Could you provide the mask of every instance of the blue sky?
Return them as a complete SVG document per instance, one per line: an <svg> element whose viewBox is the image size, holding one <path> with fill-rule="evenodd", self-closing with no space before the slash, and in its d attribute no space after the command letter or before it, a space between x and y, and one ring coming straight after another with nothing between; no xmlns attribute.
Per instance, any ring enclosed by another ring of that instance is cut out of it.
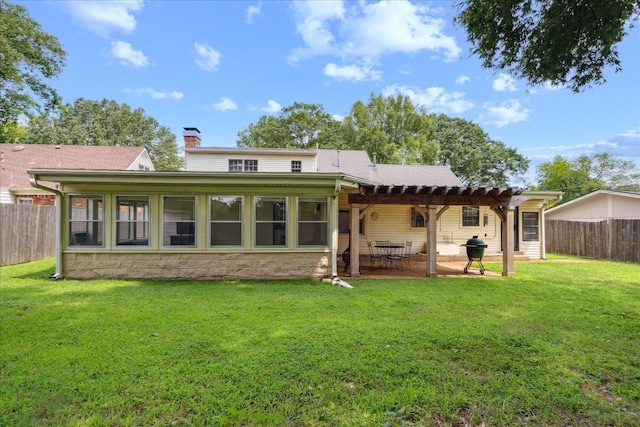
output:
<svg viewBox="0 0 640 427"><path fill-rule="evenodd" d="M479 58L472 56L464 31L451 23L456 10L452 1L392 1L305 2L255 1L19 1L47 32L58 37L69 57L62 75L50 82L68 104L80 97L96 100L109 99L141 109L175 134L180 145L183 126L196 126L202 131L203 146L234 146L238 133L265 114L277 114L280 108L299 102L321 104L326 111L338 118L347 113L355 101L367 101L371 94L407 95L430 112L465 118L480 124L486 132L532 160L532 174L537 164L556 155L570 156L605 151L640 163L640 30L637 25L618 46L624 71L606 70L607 83L576 95L566 88L543 86L532 87L501 72L481 68Z"/></svg>

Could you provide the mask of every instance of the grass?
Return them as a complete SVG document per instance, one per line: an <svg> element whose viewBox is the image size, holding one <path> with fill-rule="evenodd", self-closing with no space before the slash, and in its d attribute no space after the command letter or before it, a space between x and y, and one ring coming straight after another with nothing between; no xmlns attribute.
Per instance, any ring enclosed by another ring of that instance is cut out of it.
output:
<svg viewBox="0 0 640 427"><path fill-rule="evenodd" d="M516 277L462 279L352 280L355 289L349 290L314 281L238 282L107 280L47 280L55 265L51 260L0 268L0 425L14 426L53 425L78 426L199 425L356 426L554 425L631 426L640 423L640 265L553 257L551 261L516 263ZM501 267L487 263L488 269Z"/></svg>

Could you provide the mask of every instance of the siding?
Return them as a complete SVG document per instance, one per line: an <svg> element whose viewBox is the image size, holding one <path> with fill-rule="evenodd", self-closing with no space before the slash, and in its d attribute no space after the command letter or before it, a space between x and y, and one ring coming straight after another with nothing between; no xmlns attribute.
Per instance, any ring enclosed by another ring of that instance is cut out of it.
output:
<svg viewBox="0 0 640 427"><path fill-rule="evenodd" d="M623 219L640 219L640 197L636 197L616 194L605 193L603 194L594 194L593 196L564 205L560 205L557 209L547 214L547 219L552 220L583 221L599 221L612 218Z"/></svg>
<svg viewBox="0 0 640 427"><path fill-rule="evenodd" d="M185 158L185 167L187 171L226 172L228 172L229 159L258 160L258 172L278 172L282 173L291 172L291 160L300 160L302 163L302 172L310 173L315 171L315 157L307 155L297 158L290 155L271 155L239 152L235 154L193 153L186 153Z"/></svg>
<svg viewBox="0 0 640 427"><path fill-rule="evenodd" d="M8 189L4 188L0 190L0 203L3 204L11 204L15 203L14 196Z"/></svg>

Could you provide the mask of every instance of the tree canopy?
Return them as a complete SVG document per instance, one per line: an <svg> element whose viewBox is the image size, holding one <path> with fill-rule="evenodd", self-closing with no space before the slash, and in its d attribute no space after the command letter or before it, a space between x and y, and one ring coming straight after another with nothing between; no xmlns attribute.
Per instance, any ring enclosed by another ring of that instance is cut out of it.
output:
<svg viewBox="0 0 640 427"><path fill-rule="evenodd" d="M442 114L435 117L434 124L434 137L438 145L438 155L437 164L449 166L454 173L467 185L485 185L502 186L507 185L510 181L522 179L529 166L529 160L520 154L513 148L509 148L502 142L492 139L479 125L461 118L452 118Z"/></svg>
<svg viewBox="0 0 640 427"><path fill-rule="evenodd" d="M538 189L543 190L558 190L564 192L562 202L566 202L599 189L636 190L640 190L640 173L635 162L612 157L608 152L589 155L583 155L573 160L569 160L561 156L557 156L552 160L541 164L537 167Z"/></svg>
<svg viewBox="0 0 640 427"><path fill-rule="evenodd" d="M58 75L66 63L66 54L56 37L43 32L39 24L29 17L28 13L24 7L0 0L0 134L1 142L9 142L6 138L13 134L12 129L4 129L9 126L15 126L20 115L31 115L35 110L42 109L38 100L42 101L44 109L56 108L61 102L57 92L43 81Z"/></svg>
<svg viewBox="0 0 640 427"><path fill-rule="evenodd" d="M355 102L343 122L343 137L348 147L367 151L371 157L374 152L381 163L398 164L434 164L437 157L437 145L433 140L433 132L432 119L423 108L416 108L408 96L386 97L372 94L366 104L361 101Z"/></svg>
<svg viewBox="0 0 640 427"><path fill-rule="evenodd" d="M147 116L141 107L133 110L126 104L120 104L111 100L94 101L78 98L73 105L69 104L63 105L57 115L43 113L29 121L27 132L27 143L44 144L93 145L128 146L145 147L157 170L178 170L183 162L178 155L178 148L175 135L165 126L160 126L155 119Z"/></svg>
<svg viewBox="0 0 640 427"><path fill-rule="evenodd" d="M447 165L467 185L491 185L502 186L524 174L528 168L528 161L514 149L508 148L501 142L492 139L475 123L442 115L428 114L424 108L415 106L408 96L385 96L372 94L367 102L357 101L341 122L331 117L321 106L296 103L292 106L284 108L278 117L262 116L256 124L250 125L238 134L237 146L284 148L315 148L316 144L321 148L366 150L371 159L374 154L380 163L403 164Z"/></svg>
<svg viewBox="0 0 640 427"><path fill-rule="evenodd" d="M315 148L317 144L322 148L340 148L340 141L338 137L340 123L333 119L331 115L325 111L321 105L296 102L291 106L285 107L280 112L278 116L272 116L268 115L262 116L256 124L251 124L245 129L238 133L237 145L243 147L298 148L304 149Z"/></svg>
<svg viewBox="0 0 640 427"><path fill-rule="evenodd" d="M467 0L458 3L460 11L455 20L466 29L468 39L472 44L472 53L480 56L484 67L508 71L514 76L528 80L533 85L548 83L555 85L565 85L575 92L579 92L591 86L605 83L604 68L611 65L617 72L623 68L615 45L626 36L626 25L638 19L640 12L640 0L491 0Z"/></svg>

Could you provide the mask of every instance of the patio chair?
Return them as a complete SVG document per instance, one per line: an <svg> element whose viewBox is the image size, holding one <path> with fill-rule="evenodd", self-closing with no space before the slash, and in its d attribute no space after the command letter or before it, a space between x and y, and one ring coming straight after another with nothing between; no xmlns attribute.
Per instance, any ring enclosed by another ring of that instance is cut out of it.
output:
<svg viewBox="0 0 640 427"><path fill-rule="evenodd" d="M401 270L402 264L403 258L402 258L405 248L405 242L390 242L390 247L395 248L389 252L389 261L392 267L396 267Z"/></svg>
<svg viewBox="0 0 640 427"><path fill-rule="evenodd" d="M403 264L405 264L408 270L409 268L410 270L410 260L412 244L412 241L406 241L405 244L404 249L401 256L402 258Z"/></svg>
<svg viewBox="0 0 640 427"><path fill-rule="evenodd" d="M374 251L374 249L373 245L371 241L367 241L368 251L369 249L370 263L372 268L376 268L376 265L380 266L383 260L383 255L378 251Z"/></svg>

